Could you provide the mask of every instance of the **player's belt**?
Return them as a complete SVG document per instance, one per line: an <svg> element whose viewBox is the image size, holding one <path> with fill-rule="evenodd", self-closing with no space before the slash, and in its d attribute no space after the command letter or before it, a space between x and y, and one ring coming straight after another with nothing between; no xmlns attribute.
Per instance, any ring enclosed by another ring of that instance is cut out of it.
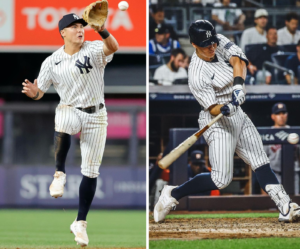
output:
<svg viewBox="0 0 300 249"><path fill-rule="evenodd" d="M75 107L78 109L82 111L90 114L95 113L97 109L96 106L92 106L90 107L85 108ZM104 106L105 105L101 103L99 106L99 110L101 110Z"/></svg>

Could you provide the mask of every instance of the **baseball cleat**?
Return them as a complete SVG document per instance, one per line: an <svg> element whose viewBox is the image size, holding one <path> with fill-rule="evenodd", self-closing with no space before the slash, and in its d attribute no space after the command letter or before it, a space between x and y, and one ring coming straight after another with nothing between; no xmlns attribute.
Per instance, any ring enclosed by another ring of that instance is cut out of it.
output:
<svg viewBox="0 0 300 249"><path fill-rule="evenodd" d="M50 192L50 195L55 198L62 197L64 192L64 187L66 183L66 174L60 171L56 171L54 175L54 179L51 184L49 188Z"/></svg>
<svg viewBox="0 0 300 249"><path fill-rule="evenodd" d="M159 199L154 208L154 221L156 222L160 222L164 220L166 216L171 210L175 210L176 206L176 204L180 204L179 203L176 199L171 196L171 193L172 189L176 188L178 186L171 186L165 185L163 189L162 190L161 195L159 198Z"/></svg>
<svg viewBox="0 0 300 249"><path fill-rule="evenodd" d="M289 203L289 212L285 215L284 216L281 212L279 215L278 221L281 222L291 223L294 222L300 222L300 208L298 204L294 203Z"/></svg>
<svg viewBox="0 0 300 249"><path fill-rule="evenodd" d="M82 247L87 246L89 242L88 236L86 230L87 226L87 222L85 221L76 221L76 218L75 220L70 226L71 234L72 232L75 236L75 243L76 241L78 246L79 245Z"/></svg>

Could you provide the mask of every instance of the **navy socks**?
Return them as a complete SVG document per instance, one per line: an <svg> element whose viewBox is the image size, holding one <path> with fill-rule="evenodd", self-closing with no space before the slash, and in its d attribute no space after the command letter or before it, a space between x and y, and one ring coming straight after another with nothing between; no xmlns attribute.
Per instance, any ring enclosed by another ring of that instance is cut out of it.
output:
<svg viewBox="0 0 300 249"><path fill-rule="evenodd" d="M56 132L55 130L54 137L54 145L55 157L56 171L61 171L65 173L65 163L68 151L70 147L71 143L71 136L68 134L60 132Z"/></svg>
<svg viewBox="0 0 300 249"><path fill-rule="evenodd" d="M214 182L212 181L211 177L211 173L202 173L195 176L195 177L176 188L174 188L171 192L171 196L178 200L185 196L191 195L195 194L212 190L216 190L218 189Z"/></svg>
<svg viewBox="0 0 300 249"><path fill-rule="evenodd" d="M93 199L96 191L97 182L97 178L89 178L85 176L83 176L79 189L79 208L78 212L77 221L82 220L84 220L85 221Z"/></svg>
<svg viewBox="0 0 300 249"><path fill-rule="evenodd" d="M266 185L271 184L280 184L277 178L272 169L271 169L269 164L266 164L256 169L255 172L256 176L261 188L266 192L267 192L265 189Z"/></svg>

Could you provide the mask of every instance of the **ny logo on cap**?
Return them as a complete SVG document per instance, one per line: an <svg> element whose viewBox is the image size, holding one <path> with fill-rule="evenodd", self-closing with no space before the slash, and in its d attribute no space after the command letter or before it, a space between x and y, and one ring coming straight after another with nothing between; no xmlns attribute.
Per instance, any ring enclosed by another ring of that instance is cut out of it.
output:
<svg viewBox="0 0 300 249"><path fill-rule="evenodd" d="M278 104L278 108L280 109L283 108L283 104Z"/></svg>
<svg viewBox="0 0 300 249"><path fill-rule="evenodd" d="M196 154L196 159L200 159L201 158L201 154Z"/></svg>
<svg viewBox="0 0 300 249"><path fill-rule="evenodd" d="M74 19L81 19L76 15L75 14L73 15Z"/></svg>
<svg viewBox="0 0 300 249"><path fill-rule="evenodd" d="M206 34L207 38L211 37L212 35L211 36L211 31L206 31Z"/></svg>

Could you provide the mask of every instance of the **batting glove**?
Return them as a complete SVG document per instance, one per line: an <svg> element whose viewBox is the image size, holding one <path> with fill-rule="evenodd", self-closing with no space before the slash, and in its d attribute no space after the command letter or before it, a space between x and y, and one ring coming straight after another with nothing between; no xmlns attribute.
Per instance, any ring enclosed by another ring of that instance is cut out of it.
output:
<svg viewBox="0 0 300 249"><path fill-rule="evenodd" d="M224 116L228 116L229 117L235 114L236 110L237 110L237 106L233 105L232 102L228 104L223 106L223 107L220 108L221 112Z"/></svg>
<svg viewBox="0 0 300 249"><path fill-rule="evenodd" d="M234 86L233 87L232 98L232 102L235 106L239 106L243 104L244 103L246 99L245 97L245 93L243 89L243 86L239 84Z"/></svg>

